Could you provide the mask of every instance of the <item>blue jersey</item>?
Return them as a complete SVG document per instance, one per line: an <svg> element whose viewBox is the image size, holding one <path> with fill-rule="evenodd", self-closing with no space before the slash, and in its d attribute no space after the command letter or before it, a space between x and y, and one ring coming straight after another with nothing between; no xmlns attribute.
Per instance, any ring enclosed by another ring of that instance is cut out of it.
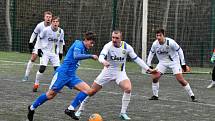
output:
<svg viewBox="0 0 215 121"><path fill-rule="evenodd" d="M64 72L67 76L71 75L75 74L75 73L77 69L80 65L80 62L78 61L85 59L92 58L92 55L91 54L87 54L87 49L84 44L82 40L76 40L69 49L62 64L61 65L57 70L57 72Z"/></svg>

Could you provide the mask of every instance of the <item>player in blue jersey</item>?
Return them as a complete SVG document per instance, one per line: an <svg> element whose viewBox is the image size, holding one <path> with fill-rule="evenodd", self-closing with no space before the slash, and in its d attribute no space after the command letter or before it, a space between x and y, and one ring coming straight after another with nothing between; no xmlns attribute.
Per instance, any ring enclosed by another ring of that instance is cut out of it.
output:
<svg viewBox="0 0 215 121"><path fill-rule="evenodd" d="M87 54L88 49L92 48L95 42L95 33L89 31L84 34L84 40L76 40L73 44L69 49L61 66L58 67L53 78L48 91L47 92L42 94L29 106L28 107L28 112L27 116L29 121L33 121L33 116L36 108L41 105L45 102L54 98L61 89L65 86L69 87L70 89L74 88L82 92L80 97L85 97L90 96L95 93L93 91L88 84L83 81L77 76L76 71L80 64L79 61L81 60L88 59L92 59L97 60L98 56L97 55ZM69 115L72 119L78 120L78 117L76 117L74 112L74 107L77 107L78 102L82 102L84 99L78 97L77 96L75 100L71 102L71 104L69 108L65 110L65 114Z"/></svg>
<svg viewBox="0 0 215 121"><path fill-rule="evenodd" d="M122 40L122 32L119 30L114 30L112 33L112 41L111 41L104 45L104 46L99 56L98 62L99 61L104 66L103 70L101 72L94 81L91 87L91 88L95 90L94 93L98 92L107 84L111 82L115 82L122 90L123 92L121 110L119 116L121 119L126 120L131 120L131 119L127 114L127 109L129 105L131 97L132 87L131 82L126 73L126 61L128 56L136 63L147 72L155 74L158 72L155 70L150 69L143 60L139 57L137 55L134 50L132 46ZM84 111L85 103L88 102L88 96L81 104L81 105L76 113L76 116L80 116L83 111ZM81 91L78 95L80 94L80 96L83 95Z"/></svg>

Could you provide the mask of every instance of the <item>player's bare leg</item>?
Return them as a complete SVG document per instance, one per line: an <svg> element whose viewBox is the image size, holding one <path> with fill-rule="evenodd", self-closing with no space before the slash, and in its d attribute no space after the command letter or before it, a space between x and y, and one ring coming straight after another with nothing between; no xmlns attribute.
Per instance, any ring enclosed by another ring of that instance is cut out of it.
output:
<svg viewBox="0 0 215 121"><path fill-rule="evenodd" d="M212 74L212 78L211 83L206 87L209 88L215 87L215 65L213 68Z"/></svg>
<svg viewBox="0 0 215 121"><path fill-rule="evenodd" d="M82 102L83 102L84 99L88 96L93 96L91 95L95 94L95 90L94 90L91 88L90 87L87 83L83 82L78 83L76 86L75 84L75 89L81 92L77 94L74 100L72 100L70 106L66 109L65 110L65 114L66 114L71 117L71 118L75 120L79 120L79 119L75 114L75 110L78 105Z"/></svg>
<svg viewBox="0 0 215 121"><path fill-rule="evenodd" d="M85 110L85 106L88 102L90 98L89 97L89 96L85 98L84 101L83 101L78 109L75 114L77 117L80 117L82 112ZM91 87L94 91L94 94L102 89L102 86L97 84L98 83L94 82L93 83Z"/></svg>
<svg viewBox="0 0 215 121"><path fill-rule="evenodd" d="M175 75L177 80L178 80L178 81L184 88L187 92L188 94L191 98L193 102L197 102L197 100L196 100L193 92L189 84L184 78L182 74L183 73L180 73Z"/></svg>
<svg viewBox="0 0 215 121"><path fill-rule="evenodd" d="M34 63L35 62L37 58L37 54L36 53L32 53L32 54L31 58L27 64L26 71L25 70L25 75L22 81L28 81L29 75L31 70L32 70Z"/></svg>
<svg viewBox="0 0 215 121"><path fill-rule="evenodd" d="M122 99L122 105L120 114L120 118L122 118L124 120L131 120L130 116L129 118L126 112L129 104L130 103L131 93L132 88L130 80L124 80L120 82L119 85L120 87L124 92Z"/></svg>

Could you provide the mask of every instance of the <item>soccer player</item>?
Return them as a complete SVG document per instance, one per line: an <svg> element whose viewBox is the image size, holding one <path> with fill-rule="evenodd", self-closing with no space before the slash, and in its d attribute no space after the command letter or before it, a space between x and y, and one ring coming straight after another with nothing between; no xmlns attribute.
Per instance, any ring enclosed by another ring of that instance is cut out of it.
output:
<svg viewBox="0 0 215 121"><path fill-rule="evenodd" d="M210 88L215 87L215 67L214 65L212 72L212 79L210 85L207 86L207 88ZM211 59L211 63L214 63L215 59L215 50L214 48L213 53Z"/></svg>
<svg viewBox="0 0 215 121"><path fill-rule="evenodd" d="M187 92L188 94L191 98L193 102L194 102L198 101L196 100L191 88L189 84L184 78L182 74L182 68L184 72L188 71L186 69L186 65L182 48L172 39L167 37L165 37L165 33L164 29L160 29L156 31L156 39L153 43L150 51L148 56L147 63L150 67L151 66L151 62L153 58L153 57L155 53L157 57L159 62L156 67L156 71L157 69L159 73L155 75L152 76L153 81L152 82L152 88L153 96L148 100L158 100L159 84L159 78L160 78L162 74L164 74L167 68L168 68L172 69L173 73L175 76L177 80L184 88Z"/></svg>
<svg viewBox="0 0 215 121"><path fill-rule="evenodd" d="M131 86L131 82L126 73L125 68L126 60L127 56L130 56L132 60L145 70L151 73L154 73L158 71L154 70L153 70L148 67L142 59L138 57L131 46L122 40L122 32L118 30L116 30L112 32L112 41L108 42L103 48L100 54L99 58L99 62L103 64L104 68L94 81L91 88L95 90L95 93L101 90L104 85L112 81L115 81L118 86L122 89L124 93L122 99L122 103L121 112L119 116L124 120L130 120L131 118L126 114L127 108L129 104L131 96L131 92L132 88ZM76 111L76 116L79 117L81 113L84 109L85 102L87 101L87 97L82 103L77 112Z"/></svg>
<svg viewBox="0 0 215 121"><path fill-rule="evenodd" d="M42 32L40 32L39 37L40 38L36 41L41 44L39 45L38 46L38 55L40 58L40 67L36 74L36 77L35 82L33 88L33 92L37 92L37 90L39 87L39 80L43 77L43 73L44 73L48 63L50 59L50 61L54 68L55 71L57 67L60 66L60 60L59 56L63 54L64 35L64 31L59 26L60 22L60 18L56 16L52 18L51 22L51 26L44 28Z"/></svg>
<svg viewBox="0 0 215 121"><path fill-rule="evenodd" d="M41 105L48 100L50 100L54 98L61 89L65 86L69 87L71 89L73 88L78 90L82 92L82 96L86 96L94 94L93 93L93 91L88 84L83 81L76 75L76 71L80 64L80 60L88 59L92 59L97 60L98 56L97 55L87 54L88 49L92 48L95 42L95 33L89 31L84 34L84 38L82 42L82 40L76 40L73 44L69 49L66 55L62 64L56 70L50 86L48 91L47 92L40 95L32 104L33 105L28 106L28 112L27 116L29 121L33 121L33 116L36 108ZM65 114L69 115L72 119L78 120L79 118L75 116L75 112L73 106L75 107L77 103L82 101L84 100L78 97L74 100L69 108L65 110Z"/></svg>
<svg viewBox="0 0 215 121"><path fill-rule="evenodd" d="M37 48L39 43L36 41L35 47L33 43L36 37L37 39L38 37L38 36L43 29L49 26L50 26L52 17L52 13L49 11L45 11L44 14L44 21L43 21L38 24L37 25L32 34L29 42L29 49L31 53L32 53L31 58L28 63L26 68L25 75L22 81L28 81L29 75L30 72L33 67L33 64L36 60L38 52L38 49Z"/></svg>

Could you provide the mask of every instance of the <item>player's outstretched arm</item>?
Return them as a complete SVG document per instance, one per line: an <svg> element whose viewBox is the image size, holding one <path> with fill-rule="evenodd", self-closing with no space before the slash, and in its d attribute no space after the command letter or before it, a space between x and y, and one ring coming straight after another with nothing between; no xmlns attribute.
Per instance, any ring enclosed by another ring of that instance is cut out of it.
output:
<svg viewBox="0 0 215 121"><path fill-rule="evenodd" d="M80 49L79 48L75 48L74 51L74 59L78 60L91 59L97 60L98 58L98 56L97 55L87 54L82 54Z"/></svg>
<svg viewBox="0 0 215 121"><path fill-rule="evenodd" d="M99 56L99 59L98 59L100 63L104 64L102 65L106 67L107 67L111 64L109 62L105 60L105 58L111 45L111 43L110 45L109 43L105 45L102 50Z"/></svg>
<svg viewBox="0 0 215 121"><path fill-rule="evenodd" d="M99 62L103 64L103 66L107 67L111 64L109 62L105 60L105 55L100 55L99 58Z"/></svg>

